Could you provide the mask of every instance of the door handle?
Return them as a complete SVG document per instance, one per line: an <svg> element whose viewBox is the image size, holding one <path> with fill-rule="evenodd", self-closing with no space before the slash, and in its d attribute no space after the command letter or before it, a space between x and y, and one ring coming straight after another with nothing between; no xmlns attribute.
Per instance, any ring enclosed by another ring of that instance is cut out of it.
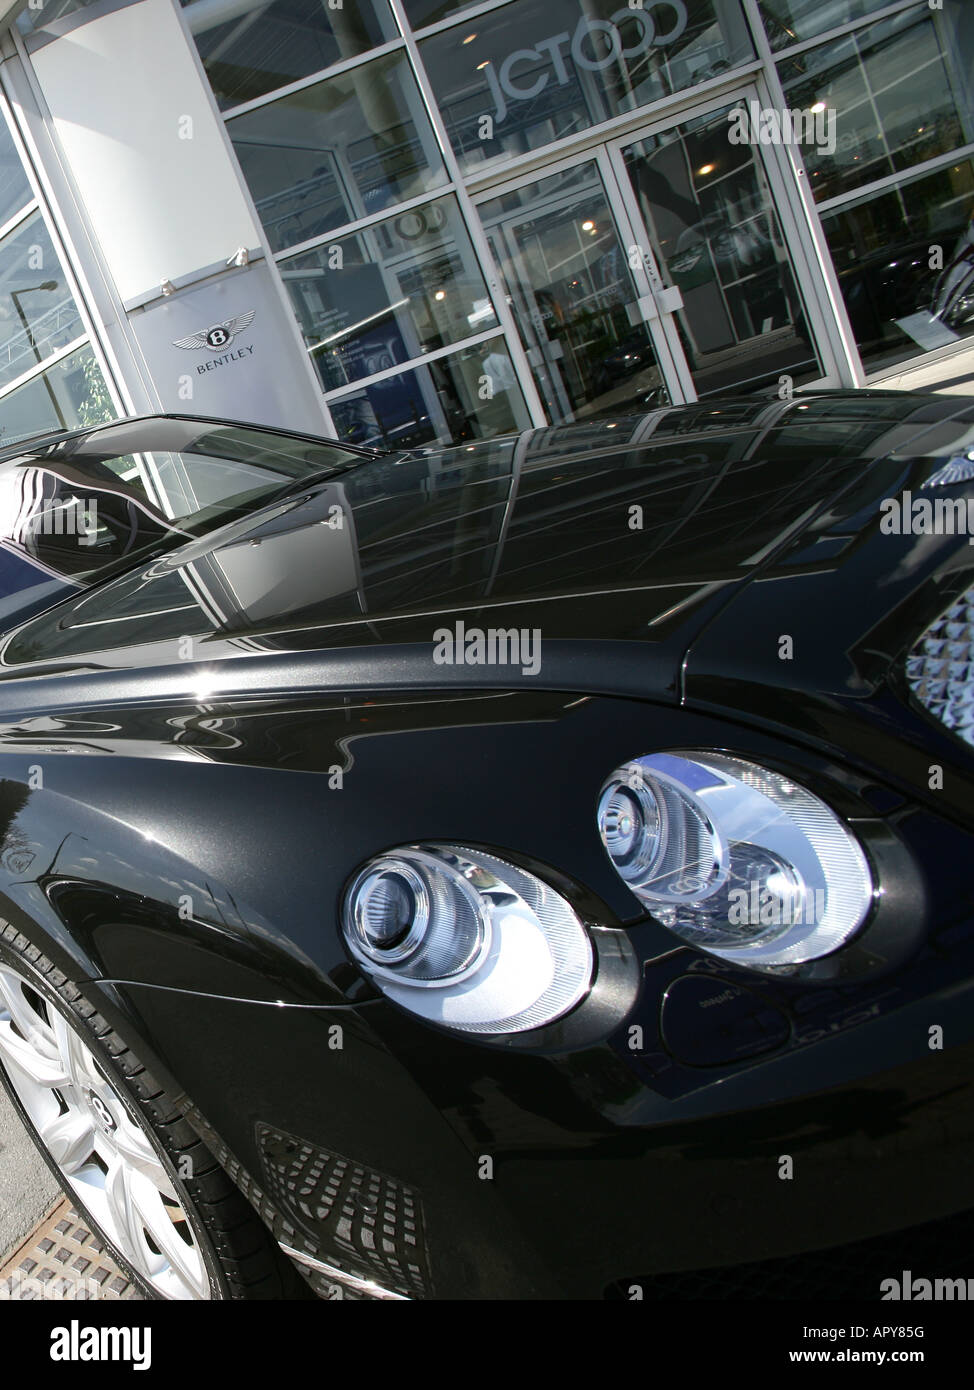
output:
<svg viewBox="0 0 974 1390"><path fill-rule="evenodd" d="M643 323L652 322L660 318L662 314L672 314L685 307L682 295L677 286L661 288L650 294L642 297L626 306L629 321L634 326Z"/></svg>
<svg viewBox="0 0 974 1390"><path fill-rule="evenodd" d="M651 322L659 318L659 310L656 300L653 295L641 296L638 300L626 305L627 316L631 325L635 327L647 322Z"/></svg>
<svg viewBox="0 0 974 1390"><path fill-rule="evenodd" d="M656 291L656 299L660 313L674 313L685 307L681 291L676 285Z"/></svg>

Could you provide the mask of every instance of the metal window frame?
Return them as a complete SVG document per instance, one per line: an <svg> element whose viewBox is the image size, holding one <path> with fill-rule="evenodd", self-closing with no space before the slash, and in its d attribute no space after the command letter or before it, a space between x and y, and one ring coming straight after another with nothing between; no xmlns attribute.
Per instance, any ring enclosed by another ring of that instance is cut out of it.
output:
<svg viewBox="0 0 974 1390"><path fill-rule="evenodd" d="M776 63L807 51L818 46L846 36L870 25L882 21L911 8L926 8L930 12L925 0L894 0L894 2L870 15L860 17L846 22L781 50L771 50L772 60ZM767 38L758 9L758 22L761 26L763 36Z"/></svg>
<svg viewBox="0 0 974 1390"><path fill-rule="evenodd" d="M732 70L664 98L648 106L624 113L505 162L503 166L464 176L465 186L476 195L523 172L527 174L544 167L561 157L602 146L633 131L640 131L659 118L668 118L671 113L680 113L709 96L734 91L756 78L762 71L761 59L751 58Z"/></svg>
<svg viewBox="0 0 974 1390"><path fill-rule="evenodd" d="M392 366L323 393L327 403L336 402L378 383L406 373L416 371L431 362L455 355L465 350L496 339L504 339L502 329L496 326L479 334L469 336L456 342Z"/></svg>
<svg viewBox="0 0 974 1390"><path fill-rule="evenodd" d="M401 0L388 0L403 33L407 53L448 174L454 186L454 191L500 327L506 339L508 353L527 407L529 418L534 425L548 423L534 379L498 269L493 261L486 235L476 211L471 194L461 175L458 160L448 136L447 130L420 53L417 38L410 32Z"/></svg>
<svg viewBox="0 0 974 1390"><path fill-rule="evenodd" d="M788 205L796 232L795 240L810 268L807 289L826 324L826 335L842 385L858 388L865 384L865 372L817 205L814 199L801 150L793 145L776 147L777 163L782 173L781 193ZM785 111L788 105L776 60L760 16L758 0L742 0L757 51L763 62L763 83L770 103Z"/></svg>
<svg viewBox="0 0 974 1390"><path fill-rule="evenodd" d="M361 66L368 62L403 50L405 46L402 35L361 53L340 61L271 91L225 110L218 108L222 120L229 121L283 99ZM198 50L188 26L184 26L198 56ZM212 88L204 67L204 80L212 93Z"/></svg>
<svg viewBox="0 0 974 1390"><path fill-rule="evenodd" d="M0 387L0 401L41 376L69 356L86 346L92 346L89 337L82 333L70 342L4 386Z"/></svg>
<svg viewBox="0 0 974 1390"><path fill-rule="evenodd" d="M51 118L42 97L22 37L14 27L0 38L0 106L34 195L33 204L39 210L63 270L110 397L119 416L134 414L152 399L147 391L141 401L133 395L129 375L101 329L102 322L125 321L124 311L91 236L85 210L59 156L51 134ZM88 253L87 270L76 250L76 239L83 236ZM130 376L139 379L137 366Z"/></svg>
<svg viewBox="0 0 974 1390"><path fill-rule="evenodd" d="M826 214L896 189L948 166L966 160L974 160L974 141L957 149L879 179L829 199L816 203L819 214Z"/></svg>
<svg viewBox="0 0 974 1390"><path fill-rule="evenodd" d="M452 182L432 192L423 194L396 204L392 207L343 224L288 248L274 253L274 260L279 264L345 237L364 231L400 216L409 211L451 195L455 195L455 186Z"/></svg>
<svg viewBox="0 0 974 1390"><path fill-rule="evenodd" d="M312 248L329 247L343 239L395 220L401 216L403 205L399 205L391 212L387 211L378 218L373 215L353 225L353 230L327 234L324 238L313 239ZM449 351L458 350L464 345L474 343L486 336L495 336L502 329L498 321L478 334L466 334L450 343L445 350ZM397 366L403 369L415 367L440 355L444 349L436 349L429 352L417 353ZM453 197L463 233L469 237L469 227L453 190L446 193L439 192L432 201L440 201ZM289 252L277 257L278 268L283 281L289 275L289 264L295 253ZM336 392L344 392L346 387L325 388L319 380L319 388L327 399L332 399ZM483 269L476 248L471 241L471 248L477 268L483 279ZM431 200L425 197L421 200L413 200L409 206L426 206ZM306 344L305 348L310 360L315 354L314 349ZM391 374L387 368L374 376L378 378ZM490 296L484 279L484 289L490 301ZM382 269L386 268L378 262L370 262ZM294 312L290 294L288 295L289 304ZM375 317L379 317L388 310L381 310ZM491 305L494 309L496 318L496 310L491 299ZM395 303L388 308L396 308Z"/></svg>
<svg viewBox="0 0 974 1390"><path fill-rule="evenodd" d="M409 26L410 31L416 38L423 38L434 35L476 19L512 3L516 3L516 0L484 0L484 3L472 5L431 24L414 29ZM406 22L408 27L408 16Z"/></svg>
<svg viewBox="0 0 974 1390"><path fill-rule="evenodd" d="M19 226L40 209L40 203L38 198L34 196L5 222L0 227L0 244L4 241L8 235L16 231Z"/></svg>
<svg viewBox="0 0 974 1390"><path fill-rule="evenodd" d="M322 408L323 426L335 433L327 401L340 400L370 384L496 338L503 338L534 425L549 426L500 272L494 262L477 206L482 200L592 158L601 167L622 144L693 117L697 108L753 86L773 105L787 106L777 64L910 11L925 10L924 0L900 0L780 50L772 50L756 0L739 0L757 55L733 69L635 111L623 113L489 170L463 175L421 55L422 42L514 6L514 0L486 0L414 30L401 0L386 0L400 35L246 102L220 110L191 33L186 38L204 91L222 127L228 159L258 225L262 225L230 139L229 121L377 59L404 52L448 177L442 186L267 256L267 261ZM500 326L325 393L300 331L281 272L288 260L447 196L455 197ZM0 230L5 235L35 210L41 210L87 334L1 391L0 399L85 342L90 343L116 407L128 413L153 405L153 386L90 231L86 211L44 120L49 120L22 35L12 30L4 39L0 78L5 101L1 103L35 198ZM867 379L844 306L821 217L974 156L972 143L816 205L799 150L789 145L762 150L763 164L819 349L831 352L843 383L862 386ZM929 352L898 365L898 372L930 360ZM121 341L109 342L101 325L118 325ZM626 208L613 202L618 189L606 188L614 215ZM171 0L186 29L182 6Z"/></svg>
<svg viewBox="0 0 974 1390"><path fill-rule="evenodd" d="M234 115L260 108L293 91L307 89L325 78L360 66L383 54L405 50L449 178L442 187L380 212L352 220L273 255L275 269L303 253L385 221L390 217L452 194L456 198L534 424L543 427L548 421L521 336L476 206L484 197L553 173L587 157L595 158L605 179L602 151L689 118L702 106L718 106L748 86L784 101L775 65L786 53L772 53L756 0L740 0L756 56L703 83L668 96L648 108L623 113L492 169L465 175L448 136L446 124L422 58L420 42L510 6L512 0L489 0L414 31L401 0L388 0L401 37L222 113L225 130ZM822 230L814 211L810 217L801 186L806 174L797 150L762 150L762 164L825 372L816 384L862 385L865 379ZM670 389L693 400L695 392L681 365L682 351L675 357L655 346ZM912 7L918 0L901 0L878 14L841 27L836 33L845 34ZM480 340L468 339L363 381L384 379ZM605 188L618 225L632 223L618 186ZM341 398L361 384L323 393L323 402ZM796 47L813 47L828 40L827 34ZM318 375L307 353L308 364L321 391Z"/></svg>

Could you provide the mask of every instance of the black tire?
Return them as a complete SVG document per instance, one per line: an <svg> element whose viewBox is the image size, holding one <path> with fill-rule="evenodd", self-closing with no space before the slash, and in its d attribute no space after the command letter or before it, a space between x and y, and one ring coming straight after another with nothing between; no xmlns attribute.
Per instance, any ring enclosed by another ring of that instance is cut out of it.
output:
<svg viewBox="0 0 974 1390"><path fill-rule="evenodd" d="M173 1101L122 1038L115 1032L76 986L18 930L0 918L0 964L7 964L27 982L49 1009L57 1009L75 1029L127 1111L160 1157L189 1222L204 1265L212 1299L242 1300L308 1297L308 1290L250 1206ZM156 1299L160 1296L106 1234L66 1182L29 1117L4 1068L0 1054L0 1079L35 1143L67 1195L146 1298Z"/></svg>

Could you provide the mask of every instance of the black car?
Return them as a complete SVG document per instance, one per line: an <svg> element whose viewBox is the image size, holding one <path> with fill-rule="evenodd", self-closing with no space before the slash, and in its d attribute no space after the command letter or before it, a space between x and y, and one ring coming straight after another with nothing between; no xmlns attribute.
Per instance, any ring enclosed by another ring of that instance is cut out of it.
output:
<svg viewBox="0 0 974 1390"><path fill-rule="evenodd" d="M331 1297L420 1298L650 1297L672 1278L699 1289L743 1267L875 1237L970 1208L974 1096L974 403L954 397L862 392L705 404L391 456L262 428L168 415L30 441L0 459L0 1060L7 1090L65 1189L148 1295L167 1299Z"/></svg>

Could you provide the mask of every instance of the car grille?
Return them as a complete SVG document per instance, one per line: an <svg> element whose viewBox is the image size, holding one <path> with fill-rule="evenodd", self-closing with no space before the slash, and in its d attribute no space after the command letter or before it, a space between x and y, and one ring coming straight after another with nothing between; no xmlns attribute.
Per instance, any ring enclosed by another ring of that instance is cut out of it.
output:
<svg viewBox="0 0 974 1390"><path fill-rule="evenodd" d="M974 585L952 603L926 630L911 650L906 661L906 677L912 692L929 713L974 748Z"/></svg>

